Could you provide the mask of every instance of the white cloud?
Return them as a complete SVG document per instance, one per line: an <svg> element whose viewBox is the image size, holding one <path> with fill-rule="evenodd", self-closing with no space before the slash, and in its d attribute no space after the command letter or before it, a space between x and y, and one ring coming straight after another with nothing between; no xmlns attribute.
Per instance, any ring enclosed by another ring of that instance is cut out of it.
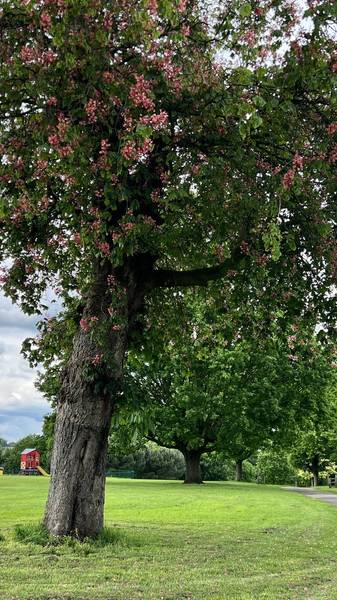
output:
<svg viewBox="0 0 337 600"><path fill-rule="evenodd" d="M49 412L50 408L48 404L34 386L34 380L37 372L30 368L28 363L20 353L22 343L24 339L35 335L36 331L35 325L38 319L36 316L28 317L21 312L19 308L11 304L9 300L0 295L0 436L10 441L14 441L31 433L40 433L43 415Z"/></svg>

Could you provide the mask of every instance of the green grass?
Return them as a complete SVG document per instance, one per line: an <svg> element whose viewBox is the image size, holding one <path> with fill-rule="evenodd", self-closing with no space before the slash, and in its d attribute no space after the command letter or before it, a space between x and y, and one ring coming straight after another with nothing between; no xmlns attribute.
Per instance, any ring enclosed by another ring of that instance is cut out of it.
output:
<svg viewBox="0 0 337 600"><path fill-rule="evenodd" d="M144 600L299 599L312 600L337 598L337 508L272 486L258 486L253 484L209 483L203 486L185 486L178 482L137 481L112 479L107 480L106 517L107 528L100 542L68 542L54 545L37 525L41 521L48 483L46 478L0 477L0 600Z"/></svg>

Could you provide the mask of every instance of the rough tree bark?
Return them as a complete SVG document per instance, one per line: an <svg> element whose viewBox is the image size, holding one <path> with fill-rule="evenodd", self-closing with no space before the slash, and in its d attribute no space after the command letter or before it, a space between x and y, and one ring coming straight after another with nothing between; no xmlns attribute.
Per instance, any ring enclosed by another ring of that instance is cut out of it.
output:
<svg viewBox="0 0 337 600"><path fill-rule="evenodd" d="M236 476L235 474L236 481L242 481L243 475L243 459L238 459L236 462Z"/></svg>
<svg viewBox="0 0 337 600"><path fill-rule="evenodd" d="M184 484L201 484L203 483L201 475L200 459L203 451L199 450L181 449L185 459L185 463L186 467Z"/></svg>
<svg viewBox="0 0 337 600"><path fill-rule="evenodd" d="M57 536L72 535L82 538L97 535L103 526L105 475L108 438L116 396L121 385L124 359L128 335L133 322L142 305L145 291L144 274L140 269L140 278L136 280L135 271L127 269L125 275L127 282L127 307L123 309L126 322L124 330L109 333L108 342L110 355L113 359L106 378L110 386L105 389L101 377L98 387L83 375L83 367L91 363L98 350L97 346L88 334L80 330L74 341L72 354L65 370L58 404L54 444L51 469L51 482L44 520L45 525L50 533ZM91 289L87 296L83 318L96 315L103 320L107 317L107 311L110 301L107 279L109 272L109 267L100 266Z"/></svg>
<svg viewBox="0 0 337 600"><path fill-rule="evenodd" d="M314 486L318 486L319 484L319 455L314 455L311 462L311 469L313 476L313 484Z"/></svg>

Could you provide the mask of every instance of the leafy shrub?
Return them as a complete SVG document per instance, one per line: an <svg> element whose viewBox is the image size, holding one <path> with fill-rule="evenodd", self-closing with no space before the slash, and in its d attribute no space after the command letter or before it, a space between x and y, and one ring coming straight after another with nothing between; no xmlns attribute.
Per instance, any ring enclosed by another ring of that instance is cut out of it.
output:
<svg viewBox="0 0 337 600"><path fill-rule="evenodd" d="M266 450L258 452L257 466L257 478L259 483L276 484L282 485L295 483L297 472L291 461L290 455L286 452L280 449L276 450Z"/></svg>

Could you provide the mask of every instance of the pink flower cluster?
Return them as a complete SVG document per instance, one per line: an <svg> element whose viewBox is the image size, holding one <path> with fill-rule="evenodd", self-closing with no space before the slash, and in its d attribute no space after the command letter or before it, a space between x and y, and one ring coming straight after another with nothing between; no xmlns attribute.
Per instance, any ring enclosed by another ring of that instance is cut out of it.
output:
<svg viewBox="0 0 337 600"><path fill-rule="evenodd" d="M110 71L105 71L103 74L103 81L106 83L111 83L113 82L115 78L113 74L114 73L108 72Z"/></svg>
<svg viewBox="0 0 337 600"><path fill-rule="evenodd" d="M53 96L51 97L49 97L47 101L47 106L51 107L52 106L56 106L57 104L57 98Z"/></svg>
<svg viewBox="0 0 337 600"><path fill-rule="evenodd" d="M333 135L337 130L337 123L333 123L331 124L327 127L327 131L329 135Z"/></svg>
<svg viewBox="0 0 337 600"><path fill-rule="evenodd" d="M121 152L122 156L127 160L134 161L138 161L145 158L152 151L153 147L153 141L149 138L145 138L142 145L137 145L135 140L130 140L122 147Z"/></svg>
<svg viewBox="0 0 337 600"><path fill-rule="evenodd" d="M168 122L168 115L166 111L161 111L157 114L149 115L142 116L140 119L140 123L144 125L148 125L152 127L155 131L158 131L166 127L166 126Z"/></svg>
<svg viewBox="0 0 337 600"><path fill-rule="evenodd" d="M117 284L117 280L115 276L113 275L108 275L107 277L107 281L108 285L110 288L114 288Z"/></svg>
<svg viewBox="0 0 337 600"><path fill-rule="evenodd" d="M256 41L256 32L253 30L249 30L244 34L243 38L244 40L248 45L250 47L254 47L254 45Z"/></svg>
<svg viewBox="0 0 337 600"><path fill-rule="evenodd" d="M187 0L180 0L178 1L177 10L180 14L181 13L185 12L187 8Z"/></svg>
<svg viewBox="0 0 337 600"><path fill-rule="evenodd" d="M153 16L157 16L158 9L158 5L157 0L148 0L148 9L151 15Z"/></svg>
<svg viewBox="0 0 337 600"><path fill-rule="evenodd" d="M95 366L99 365L102 362L103 354L96 354L91 361L91 363Z"/></svg>
<svg viewBox="0 0 337 600"><path fill-rule="evenodd" d="M26 64L38 63L44 66L48 66L54 62L58 57L57 53L50 49L48 50L40 50L27 46L21 47L20 57L23 63Z"/></svg>
<svg viewBox="0 0 337 600"><path fill-rule="evenodd" d="M148 110L154 110L154 103L150 96L152 89L152 84L142 75L136 75L136 83L131 86L129 96L135 106L142 107Z"/></svg>
<svg viewBox="0 0 337 600"><path fill-rule="evenodd" d="M109 31L112 29L113 23L113 14L109 11L107 11L104 17L103 24L105 30Z"/></svg>
<svg viewBox="0 0 337 600"><path fill-rule="evenodd" d="M243 254L248 255L249 253L249 246L247 242L245 241L243 241L240 246L240 249Z"/></svg>
<svg viewBox="0 0 337 600"><path fill-rule="evenodd" d="M105 242L98 241L97 244L97 246L102 254L103 255L109 257L111 254L109 243Z"/></svg>
<svg viewBox="0 0 337 600"><path fill-rule="evenodd" d="M94 316L86 318L82 318L80 321L80 326L81 330L85 332L89 332L92 327L92 325L96 323L98 321L98 317Z"/></svg>
<svg viewBox="0 0 337 600"><path fill-rule="evenodd" d="M74 242L77 246L81 246L82 242L81 236L79 232L76 232L74 235Z"/></svg>
<svg viewBox="0 0 337 600"><path fill-rule="evenodd" d="M97 161L97 167L101 169L106 169L108 165L107 159L108 155L108 152L110 148L110 144L107 139L103 139L102 141L101 139L101 145L99 153L99 157Z"/></svg>
<svg viewBox="0 0 337 600"><path fill-rule="evenodd" d="M329 161L330 163L334 163L337 162L337 144L336 146L335 144L330 153L329 157Z"/></svg>
<svg viewBox="0 0 337 600"><path fill-rule="evenodd" d="M293 184L294 180L295 172L293 169L289 169L284 175L282 180L283 186L286 189L290 189Z"/></svg>
<svg viewBox="0 0 337 600"><path fill-rule="evenodd" d="M293 165L295 169L299 169L302 170L304 165L304 158L296 152L294 157L293 158Z"/></svg>
<svg viewBox="0 0 337 600"><path fill-rule="evenodd" d="M0 270L0 284L2 284L2 285L7 283L9 276L8 270L3 267L1 267Z"/></svg>
<svg viewBox="0 0 337 600"><path fill-rule="evenodd" d="M163 58L155 61L156 66L161 70L167 81L176 93L180 93L182 86L180 77L181 73L180 67L174 65L173 60L173 51L166 51Z"/></svg>
<svg viewBox="0 0 337 600"><path fill-rule="evenodd" d="M40 17L40 24L43 29L48 30L51 26L51 19L50 15L46 11L42 11Z"/></svg>
<svg viewBox="0 0 337 600"><path fill-rule="evenodd" d="M22 220L27 212L31 210L31 208L29 200L25 197L25 196L21 198L17 207L12 213L11 218L14 224L18 225Z"/></svg>
<svg viewBox="0 0 337 600"><path fill-rule="evenodd" d="M300 155L296 152L293 158L292 164L292 168L287 171L284 175L282 180L283 186L286 189L290 189L292 186L294 182L295 175L297 170L303 170L304 164L304 157Z"/></svg>
<svg viewBox="0 0 337 600"><path fill-rule="evenodd" d="M100 153L99 151L100 156L106 156L108 153L110 146L110 144L107 139L103 139L101 140L101 144Z"/></svg>
<svg viewBox="0 0 337 600"><path fill-rule="evenodd" d="M93 99L89 99L85 106L85 111L87 115L89 123L93 124L97 122L97 118L98 104L97 100Z"/></svg>

